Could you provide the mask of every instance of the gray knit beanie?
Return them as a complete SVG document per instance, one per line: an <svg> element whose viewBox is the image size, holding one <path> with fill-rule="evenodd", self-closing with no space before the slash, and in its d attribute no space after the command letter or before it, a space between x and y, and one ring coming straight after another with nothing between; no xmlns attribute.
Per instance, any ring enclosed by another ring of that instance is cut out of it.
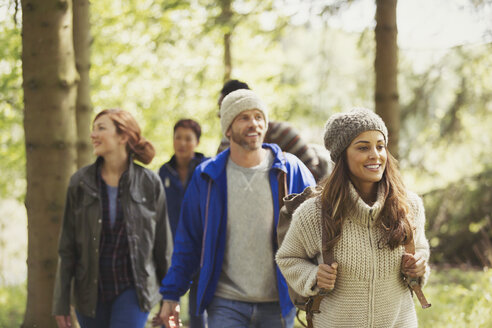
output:
<svg viewBox="0 0 492 328"><path fill-rule="evenodd" d="M349 112L333 114L327 121L325 126L324 141L326 149L330 151L331 158L335 162L338 160L342 152L349 146L353 139L363 132L372 130L379 131L384 135L386 145L388 142L388 131L381 117L369 109L361 108L355 108Z"/></svg>
<svg viewBox="0 0 492 328"><path fill-rule="evenodd" d="M254 92L250 90L246 89L238 89L228 94L223 100L220 109L220 117L222 132L225 137L228 129L237 115L246 110L256 109L260 110L263 114L265 121L265 126L268 126L268 110L266 106Z"/></svg>

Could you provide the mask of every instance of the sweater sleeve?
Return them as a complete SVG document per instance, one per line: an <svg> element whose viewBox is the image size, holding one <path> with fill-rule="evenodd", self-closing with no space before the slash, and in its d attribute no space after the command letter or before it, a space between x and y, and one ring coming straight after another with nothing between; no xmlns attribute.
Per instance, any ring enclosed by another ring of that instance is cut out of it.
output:
<svg viewBox="0 0 492 328"><path fill-rule="evenodd" d="M430 268L428 264L430 253L430 249L428 241L425 235L425 211L422 199L415 194L411 193L410 197L411 201L411 205L415 214L414 217L414 223L416 228L414 238L415 246L415 250L416 254L423 256L427 262L426 267L426 271L424 275L421 280L421 284L423 287L426 283L430 274Z"/></svg>
<svg viewBox="0 0 492 328"><path fill-rule="evenodd" d="M318 210L314 197L303 203L294 213L291 224L283 242L276 255L276 261L283 275L290 286L299 294L305 296L309 296L316 295L319 291L316 285L316 278L318 269L317 260L320 254L321 240L320 222Z"/></svg>

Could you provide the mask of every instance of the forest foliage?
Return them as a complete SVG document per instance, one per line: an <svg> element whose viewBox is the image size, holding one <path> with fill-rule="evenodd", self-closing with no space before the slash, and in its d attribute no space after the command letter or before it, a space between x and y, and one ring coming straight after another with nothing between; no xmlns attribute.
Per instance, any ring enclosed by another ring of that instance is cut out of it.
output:
<svg viewBox="0 0 492 328"><path fill-rule="evenodd" d="M360 33L349 32L329 26L330 17L344 8L320 7L307 10L304 19L280 5L281 1L254 1L246 0L234 2L235 18L228 22L221 20L220 1L196 0L91 1L91 32L93 36L91 76L92 103L96 112L105 108L120 107L131 111L141 123L144 135L156 145L157 155L150 168L156 169L172 155L172 126L177 119L190 116L202 123L203 135L198 151L214 155L220 136L216 99L223 81L223 33L232 30L233 77L247 81L270 107L273 119L290 121L310 142L320 143L323 124L332 113L346 110L356 105L373 108L374 78L374 32L370 26ZM440 59L429 64L422 70L415 70L412 57L403 50L399 55L399 85L402 126L400 141L400 163L406 181L410 188L425 196L430 238L437 262L464 262L480 265L484 261L471 252L455 256L457 246L481 241L486 230L490 241L490 172L492 168L492 72L491 43L451 47ZM0 198L23 200L25 193L25 157L24 148L20 25L22 18L13 1L3 0L0 5L0 155ZM455 243L462 237L462 244Z"/></svg>
<svg viewBox="0 0 492 328"><path fill-rule="evenodd" d="M231 34L232 77L247 81L269 106L272 119L289 121L309 142L322 143L323 124L331 114L357 106L374 107L374 77L375 43L373 25L357 32L349 32L331 25L331 19L355 1L312 2L277 0L256 1L252 0L139 0L91 1L91 94L94 113L106 108L120 107L133 113L141 124L144 135L154 143L158 155L149 167L155 170L172 155L172 126L177 119L190 116L202 124L203 136L198 150L208 155L214 155L220 136L216 99L224 77L224 34ZM442 56L417 69L411 52L400 50L398 88L401 113L400 163L407 186L424 196L432 254L431 262L442 268L432 275L425 293L438 311L421 311L419 317L421 326L458 327L484 327L492 318L484 314L491 304L490 271L441 269L446 266L488 267L492 265L492 225L490 216L492 200L492 131L492 68L491 43L483 42L479 44L461 45L447 49ZM21 210L26 188L21 50L21 33L22 15L15 0L0 0L0 185L0 252L0 326L19 325L26 299L25 271L17 271L19 262L25 267L25 211ZM471 6L480 9L487 3L481 0L472 0ZM227 3L232 3L232 15L223 14Z"/></svg>

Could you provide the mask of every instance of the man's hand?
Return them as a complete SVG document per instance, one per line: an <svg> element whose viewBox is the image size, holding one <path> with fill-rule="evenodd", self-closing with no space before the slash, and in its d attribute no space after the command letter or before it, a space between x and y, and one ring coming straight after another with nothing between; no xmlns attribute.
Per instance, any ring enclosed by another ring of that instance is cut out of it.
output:
<svg viewBox="0 0 492 328"><path fill-rule="evenodd" d="M181 325L179 318L180 308L178 302L168 301L164 301L159 312L152 320L152 326L154 327L163 325L167 328L171 328L180 327Z"/></svg>
<svg viewBox="0 0 492 328"><path fill-rule="evenodd" d="M424 258L420 255L416 254L416 256L408 253L404 253L402 257L402 273L408 277L412 278L416 278L424 276L426 269L426 262Z"/></svg>
<svg viewBox="0 0 492 328"><path fill-rule="evenodd" d="M72 326L71 319L70 315L65 316L61 315L56 315L55 318L58 328L71 328Z"/></svg>
<svg viewBox="0 0 492 328"><path fill-rule="evenodd" d="M317 286L320 288L330 291L334 288L337 275L337 271L338 263L335 262L330 265L324 264L319 264L318 266L317 279Z"/></svg>

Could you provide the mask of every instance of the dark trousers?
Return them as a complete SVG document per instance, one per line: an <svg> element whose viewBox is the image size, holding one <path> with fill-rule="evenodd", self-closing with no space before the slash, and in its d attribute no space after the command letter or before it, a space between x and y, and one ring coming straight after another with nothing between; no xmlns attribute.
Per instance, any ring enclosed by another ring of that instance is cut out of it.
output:
<svg viewBox="0 0 492 328"><path fill-rule="evenodd" d="M134 288L129 288L119 295L112 302L102 302L98 301L95 318L89 317L81 314L77 312L77 318L81 327L82 328L144 328L149 312L142 312L139 307L137 296L136 292Z"/></svg>

